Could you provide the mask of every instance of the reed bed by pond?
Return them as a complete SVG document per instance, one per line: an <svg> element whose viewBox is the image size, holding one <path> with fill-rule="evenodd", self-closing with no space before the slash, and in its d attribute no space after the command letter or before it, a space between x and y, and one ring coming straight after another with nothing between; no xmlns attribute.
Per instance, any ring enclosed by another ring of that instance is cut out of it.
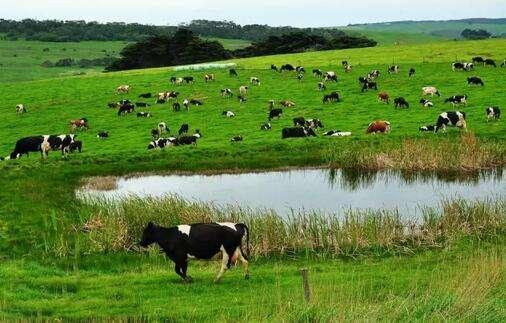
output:
<svg viewBox="0 0 506 323"><path fill-rule="evenodd" d="M80 243L80 250L85 253L127 251L137 250L139 238L143 229L148 222L152 221L164 226L173 226L181 224L222 221L243 222L250 227L251 254L256 257L288 256L300 253L308 253L325 257L355 257L364 254L410 254L421 249L442 247L453 240L463 236L477 236L498 235L505 232L506 216L506 199L500 197L486 201L444 201L440 208L422 208L423 220L419 223L404 221L396 210L348 210L343 219L317 213L294 213L288 217L282 217L271 211L262 211L187 201L173 196L162 198L142 198L132 197L120 202L107 201L102 199L90 201L87 207L82 208L80 227L76 227L74 232L78 232Z"/></svg>

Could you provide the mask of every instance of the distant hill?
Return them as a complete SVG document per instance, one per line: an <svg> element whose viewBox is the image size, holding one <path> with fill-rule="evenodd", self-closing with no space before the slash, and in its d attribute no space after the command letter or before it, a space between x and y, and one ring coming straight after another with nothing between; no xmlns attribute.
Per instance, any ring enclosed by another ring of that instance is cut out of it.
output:
<svg viewBox="0 0 506 323"><path fill-rule="evenodd" d="M483 18L472 18L468 19L439 21L403 21L363 24L351 24L343 28L348 30L365 31L363 32L372 31L411 34L424 34L438 37L454 39L461 38L460 33L465 29L485 29L491 33L496 37L506 37L506 18L493 19Z"/></svg>

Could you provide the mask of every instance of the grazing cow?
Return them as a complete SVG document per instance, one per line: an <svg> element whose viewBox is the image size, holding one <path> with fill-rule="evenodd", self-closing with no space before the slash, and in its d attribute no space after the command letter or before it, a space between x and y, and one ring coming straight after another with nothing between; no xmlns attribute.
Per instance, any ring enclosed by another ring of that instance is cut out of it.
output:
<svg viewBox="0 0 506 323"><path fill-rule="evenodd" d="M388 67L388 74L397 74L399 71L399 66L397 65L393 65Z"/></svg>
<svg viewBox="0 0 506 323"><path fill-rule="evenodd" d="M324 81L329 81L336 82L338 81L336 72L330 71L329 71L324 74Z"/></svg>
<svg viewBox="0 0 506 323"><path fill-rule="evenodd" d="M493 107L487 107L485 111L486 113L487 121L491 120L489 119L494 119L499 120L500 118L501 112L499 107L495 106Z"/></svg>
<svg viewBox="0 0 506 323"><path fill-rule="evenodd" d="M494 60L492 59L485 59L484 62L484 66L490 65L491 66L495 67L497 66Z"/></svg>
<svg viewBox="0 0 506 323"><path fill-rule="evenodd" d="M276 71L277 73L278 69L277 66L273 64L272 63L270 69Z"/></svg>
<svg viewBox="0 0 506 323"><path fill-rule="evenodd" d="M270 122L266 123L265 122L262 126L261 124L260 130L271 130L272 127Z"/></svg>
<svg viewBox="0 0 506 323"><path fill-rule="evenodd" d="M439 115L437 120L435 132L437 132L442 128L444 133L445 131L447 126L451 126L466 130L466 122L465 120L466 116L465 112L455 111L447 111L449 112L444 112Z"/></svg>
<svg viewBox="0 0 506 323"><path fill-rule="evenodd" d="M162 134L166 132L170 132L170 129L168 128L166 123L164 122L159 122L157 126L157 128L160 134Z"/></svg>
<svg viewBox="0 0 506 323"><path fill-rule="evenodd" d="M281 102L280 100L280 105L282 105L284 107L295 107L295 103L293 101L287 100L282 100Z"/></svg>
<svg viewBox="0 0 506 323"><path fill-rule="evenodd" d="M194 80L195 79L191 76L185 76L184 78L183 76L183 81L188 84L193 84Z"/></svg>
<svg viewBox="0 0 506 323"><path fill-rule="evenodd" d="M483 64L484 63L484 59L480 56L475 56L477 57L473 57L472 60L473 63Z"/></svg>
<svg viewBox="0 0 506 323"><path fill-rule="evenodd" d="M323 75L323 71L320 69L313 69L313 71L312 72L314 77L322 77Z"/></svg>
<svg viewBox="0 0 506 323"><path fill-rule="evenodd" d="M377 84L376 82L368 81L367 80L362 84L362 88L361 91L364 92L370 89L378 90Z"/></svg>
<svg viewBox="0 0 506 323"><path fill-rule="evenodd" d="M181 106L180 103L176 102L174 104L173 102L172 108L174 112L179 112L181 110Z"/></svg>
<svg viewBox="0 0 506 323"><path fill-rule="evenodd" d="M233 93L231 89L229 88L225 88L220 90L220 93L222 97L233 97Z"/></svg>
<svg viewBox="0 0 506 323"><path fill-rule="evenodd" d="M129 85L121 85L116 88L116 94L125 94L130 92L131 88L131 86Z"/></svg>
<svg viewBox="0 0 506 323"><path fill-rule="evenodd" d="M366 134L377 133L386 133L390 132L391 129L390 122L381 120L378 120L371 122L366 130Z"/></svg>
<svg viewBox="0 0 506 323"><path fill-rule="evenodd" d="M324 136L339 137L350 136L353 134L350 132L345 132L338 130L330 130L328 131L323 133Z"/></svg>
<svg viewBox="0 0 506 323"><path fill-rule="evenodd" d="M296 79L299 81L303 81L302 80L304 76L304 74L303 73L299 73L296 75Z"/></svg>
<svg viewBox="0 0 506 323"><path fill-rule="evenodd" d="M415 75L416 72L414 68L410 68L409 72L408 77L411 78Z"/></svg>
<svg viewBox="0 0 506 323"><path fill-rule="evenodd" d="M137 117L152 117L151 113L149 112L138 112L137 115Z"/></svg>
<svg viewBox="0 0 506 323"><path fill-rule="evenodd" d="M128 103L120 106L118 110L118 116L125 115L125 114L134 112L135 108L133 104L129 103Z"/></svg>
<svg viewBox="0 0 506 323"><path fill-rule="evenodd" d="M150 105L150 104L143 102L136 102L135 105L137 107L149 107Z"/></svg>
<svg viewBox="0 0 506 323"><path fill-rule="evenodd" d="M82 151L82 141L78 140L76 140L70 144L69 147L69 152L72 153L76 151L78 151L80 154Z"/></svg>
<svg viewBox="0 0 506 323"><path fill-rule="evenodd" d="M452 70L454 71L459 70L463 70L464 68L464 64L460 62L453 62L452 65Z"/></svg>
<svg viewBox="0 0 506 323"><path fill-rule="evenodd" d="M436 87L430 86L425 86L427 87L422 87L422 95L432 95L430 96L438 95L436 96L440 97L440 93Z"/></svg>
<svg viewBox="0 0 506 323"><path fill-rule="evenodd" d="M198 99L190 99L189 103L192 105L199 106L203 105L203 101Z"/></svg>
<svg viewBox="0 0 506 323"><path fill-rule="evenodd" d="M430 101L426 99L422 98L421 98L419 102L423 107L431 108L435 106L434 105L433 102Z"/></svg>
<svg viewBox="0 0 506 323"><path fill-rule="evenodd" d="M259 85L260 85L260 81L258 77L250 77L250 83L256 86Z"/></svg>
<svg viewBox="0 0 506 323"><path fill-rule="evenodd" d="M150 98L152 97L152 93L148 92L149 93L144 93L139 95L139 98Z"/></svg>
<svg viewBox="0 0 506 323"><path fill-rule="evenodd" d="M381 72L380 71L376 69L377 70L372 70L367 76L367 78L373 80L377 78L381 75Z"/></svg>
<svg viewBox="0 0 506 323"><path fill-rule="evenodd" d="M239 93L244 96L247 94L248 90L248 86L243 86L245 85L239 87Z"/></svg>
<svg viewBox="0 0 506 323"><path fill-rule="evenodd" d="M167 257L175 263L175 272L186 282L191 282L191 277L187 275L188 258L193 257L200 259L210 259L221 251L222 253L222 261L221 268L215 279L215 283L219 281L224 273L231 265L233 257L237 257L242 262L245 272L245 278L249 279L248 262L242 252L242 235L240 231L231 228L227 226L214 223L204 224L180 225L175 227L167 228L159 226L150 221L143 231L140 246L146 247L156 242L165 253Z"/></svg>
<svg viewBox="0 0 506 323"><path fill-rule="evenodd" d="M243 137L242 135L238 135L233 137L229 140L232 142L236 142L243 141Z"/></svg>
<svg viewBox="0 0 506 323"><path fill-rule="evenodd" d="M27 111L23 104L19 104L17 105L16 106L16 112L19 116L19 114L23 114L27 112Z"/></svg>
<svg viewBox="0 0 506 323"><path fill-rule="evenodd" d="M63 157L68 153L70 146L74 141L75 135L71 134L69 135L49 135L26 137L21 139L17 141L15 147L13 151L10 155L10 159L16 159L25 153L28 157L28 152L41 152L42 157L46 158L49 151L52 150L61 150Z"/></svg>
<svg viewBox="0 0 506 323"><path fill-rule="evenodd" d="M223 110L222 115L227 117L230 118L235 117L235 113L231 111L227 110L225 111L224 112Z"/></svg>
<svg viewBox="0 0 506 323"><path fill-rule="evenodd" d="M183 105L188 112L189 110L189 108L190 102L187 98L183 101Z"/></svg>
<svg viewBox="0 0 506 323"><path fill-rule="evenodd" d="M292 66L294 65L289 64L285 64L281 66L280 71L281 72L288 71L290 72L295 70L296 69Z"/></svg>
<svg viewBox="0 0 506 323"><path fill-rule="evenodd" d="M182 124L178 132L178 133L181 137L182 134L188 133L189 127L189 125L187 124Z"/></svg>
<svg viewBox="0 0 506 323"><path fill-rule="evenodd" d="M211 81L215 81L215 75L213 74L205 74L204 77L204 79L206 83Z"/></svg>
<svg viewBox="0 0 506 323"><path fill-rule="evenodd" d="M282 139L291 138L305 137L312 136L316 136L314 129L307 127L290 127L286 128L282 128Z"/></svg>
<svg viewBox="0 0 506 323"><path fill-rule="evenodd" d="M71 120L69 123L70 126L72 131L73 131L77 129L81 130L85 130L89 128L87 118L83 118L85 117L75 120Z"/></svg>
<svg viewBox="0 0 506 323"><path fill-rule="evenodd" d="M322 102L324 103L333 102L339 102L340 100L340 96L338 92L336 91L334 91L329 94L323 96Z"/></svg>
<svg viewBox="0 0 506 323"><path fill-rule="evenodd" d="M239 103L241 103L241 104L247 101L247 97L246 99L245 95L241 94L237 96Z"/></svg>
<svg viewBox="0 0 506 323"><path fill-rule="evenodd" d="M181 136L177 138L176 139L174 143L176 146L185 145L192 145L196 146L197 144L197 139L200 138L200 135L196 136L194 135L188 136L184 135L186 136Z"/></svg>
<svg viewBox="0 0 506 323"><path fill-rule="evenodd" d="M397 108L409 108L409 104L406 100L406 99L402 97L398 97L394 99L394 107Z"/></svg>
<svg viewBox="0 0 506 323"><path fill-rule="evenodd" d="M469 71L473 70L474 68L474 63L464 62L463 65L464 70Z"/></svg>
<svg viewBox="0 0 506 323"><path fill-rule="evenodd" d="M326 89L326 85L322 82L318 82L317 86L319 91L325 91Z"/></svg>
<svg viewBox="0 0 506 323"><path fill-rule="evenodd" d="M232 68L233 69L229 69L229 76L233 77L237 77L238 75L237 71L236 70Z"/></svg>
<svg viewBox="0 0 506 323"><path fill-rule="evenodd" d="M344 72L346 73L350 73L352 70L352 66L350 65L348 65L344 67Z"/></svg>
<svg viewBox="0 0 506 323"><path fill-rule="evenodd" d="M105 139L109 137L109 132L107 131L102 131L97 133L97 138L101 139Z"/></svg>
<svg viewBox="0 0 506 323"><path fill-rule="evenodd" d="M175 145L176 138L172 137L168 137L170 138L159 138L152 141L148 144L147 149L149 150L153 149L158 148L162 149L169 146Z"/></svg>
<svg viewBox="0 0 506 323"><path fill-rule="evenodd" d="M305 73L305 68L302 66L297 66L295 69L297 73Z"/></svg>
<svg viewBox="0 0 506 323"><path fill-rule="evenodd" d="M436 128L436 126L434 125L425 125L427 126L423 126L419 127L419 131L422 132L435 132Z"/></svg>
<svg viewBox="0 0 506 323"><path fill-rule="evenodd" d="M268 116L268 120L270 121L274 118L278 118L278 119L282 116L283 112L283 110L278 108L279 109L271 109L269 112Z"/></svg>
<svg viewBox="0 0 506 323"><path fill-rule="evenodd" d="M447 103L449 102L453 104L451 105L463 104L467 106L467 95L455 95L450 97L443 102Z"/></svg>
<svg viewBox="0 0 506 323"><path fill-rule="evenodd" d="M390 98L389 94L386 92L381 92L379 93L378 94L378 101L383 102L389 104L389 100Z"/></svg>
<svg viewBox="0 0 506 323"><path fill-rule="evenodd" d="M484 86L484 84L481 78L474 76L470 77L468 77L467 80L468 85L479 85Z"/></svg>

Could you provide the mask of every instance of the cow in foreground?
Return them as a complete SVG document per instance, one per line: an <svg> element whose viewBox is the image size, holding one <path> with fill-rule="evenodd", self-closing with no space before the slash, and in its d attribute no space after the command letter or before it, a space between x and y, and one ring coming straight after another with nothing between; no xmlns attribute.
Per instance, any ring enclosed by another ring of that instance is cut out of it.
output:
<svg viewBox="0 0 506 323"><path fill-rule="evenodd" d="M436 125L435 132L437 132L441 129L445 132L447 126L457 127L466 130L467 125L465 120L466 116L465 112L457 111L447 111L449 112L444 112L439 115L438 118Z"/></svg>
<svg viewBox="0 0 506 323"><path fill-rule="evenodd" d="M74 143L75 135L72 134L68 135L62 134L64 135L50 135L34 136L22 138L17 141L15 147L13 151L10 155L10 159L16 159L25 153L28 157L29 152L41 152L42 157L46 158L49 151L54 150L61 150L63 156L65 156L69 151L71 144Z"/></svg>
<svg viewBox="0 0 506 323"><path fill-rule="evenodd" d="M243 263L245 274L245 279L249 278L248 260L244 256L242 249L242 233L227 226L215 223L203 224L181 225L168 228L149 222L143 231L140 246L146 247L154 243L158 244L168 258L172 260L175 264L175 272L182 278L184 282L191 282L191 277L187 275L188 258L206 259L210 259L221 251L222 255L221 269L215 279L215 283L219 281L226 270L230 267L235 255Z"/></svg>

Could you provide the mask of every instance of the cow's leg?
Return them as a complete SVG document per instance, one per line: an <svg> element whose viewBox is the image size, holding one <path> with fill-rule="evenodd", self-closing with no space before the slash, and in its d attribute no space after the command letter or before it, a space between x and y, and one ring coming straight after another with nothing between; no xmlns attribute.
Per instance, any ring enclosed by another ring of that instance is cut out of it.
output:
<svg viewBox="0 0 506 323"><path fill-rule="evenodd" d="M223 258L222 259L221 268L214 282L216 283L219 282L219 281L224 273L227 269L229 267L230 259L229 255L223 246L219 249L221 249Z"/></svg>
<svg viewBox="0 0 506 323"><path fill-rule="evenodd" d="M235 253L238 257L242 264L245 272L245 279L249 279L249 264L248 259L247 261L243 255L243 253L241 248L240 246L236 249L236 253Z"/></svg>

